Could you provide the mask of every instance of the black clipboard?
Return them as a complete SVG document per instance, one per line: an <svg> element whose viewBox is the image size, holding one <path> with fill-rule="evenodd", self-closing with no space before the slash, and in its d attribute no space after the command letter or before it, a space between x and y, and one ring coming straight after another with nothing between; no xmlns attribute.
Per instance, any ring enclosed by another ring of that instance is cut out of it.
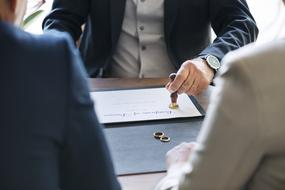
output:
<svg viewBox="0 0 285 190"><path fill-rule="evenodd" d="M195 141L201 127L205 112L201 105L198 102L194 96L189 96L190 99L202 115L198 117L170 119L162 120L119 123L106 124L104 130L111 153L116 173L119 177L120 176L149 173L154 173L166 171L165 162L165 153L172 148L182 142L186 142ZM171 138L171 142L164 143L154 138L153 133L159 131L161 131ZM111 89L114 90L131 90L129 89ZM133 89L147 89L145 88L130 88ZM149 88L156 88L161 86L151 87Z"/></svg>

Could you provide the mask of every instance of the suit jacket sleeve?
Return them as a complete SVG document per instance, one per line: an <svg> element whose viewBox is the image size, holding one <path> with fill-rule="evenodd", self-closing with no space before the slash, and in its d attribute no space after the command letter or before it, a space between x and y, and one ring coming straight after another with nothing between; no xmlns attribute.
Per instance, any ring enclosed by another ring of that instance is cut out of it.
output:
<svg viewBox="0 0 285 190"><path fill-rule="evenodd" d="M157 189L162 190L179 188L181 190L192 189L190 190L206 189L217 190L238 189L242 189L250 179L257 167L262 157L264 151L262 145L262 130L259 126L258 121L260 116L256 96L256 91L248 77L249 72L243 69L235 64L228 70L222 74L222 78L218 82L217 90L213 93L210 106L197 141L198 145L194 150L189 162L175 174L170 174L158 184Z"/></svg>
<svg viewBox="0 0 285 190"><path fill-rule="evenodd" d="M42 26L44 30L48 30L55 29L61 31L68 32L76 42L78 40L82 32L82 25L86 22L89 12L90 6L91 8L90 1L91 0L54 0L52 10L49 14L44 20L43 22L43 26Z"/></svg>
<svg viewBox="0 0 285 190"><path fill-rule="evenodd" d="M89 95L86 78L87 76L79 58L79 54L75 49L75 47L70 47L71 41L67 46L71 48L66 48L66 53L69 75L67 81L69 81L69 87L67 93L68 103L66 113L67 111L67 120L64 141L62 160L62 183L61 185L62 189L76 190L81 189L89 190L102 189L119 190L120 186L114 173L112 162L102 129L94 112L94 107Z"/></svg>
<svg viewBox="0 0 285 190"><path fill-rule="evenodd" d="M256 40L258 33L258 29L256 25L255 21L249 10L246 0L209 0L209 10L211 25L217 37L212 44L199 54L203 56L210 54L215 56L221 60L227 53L231 51L239 48Z"/></svg>

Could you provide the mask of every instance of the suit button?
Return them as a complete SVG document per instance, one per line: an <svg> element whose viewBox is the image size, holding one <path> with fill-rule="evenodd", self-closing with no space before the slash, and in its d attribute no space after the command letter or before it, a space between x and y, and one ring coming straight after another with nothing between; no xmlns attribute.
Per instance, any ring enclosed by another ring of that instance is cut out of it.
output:
<svg viewBox="0 0 285 190"><path fill-rule="evenodd" d="M144 30L144 26L140 26L139 28L142 32Z"/></svg>
<svg viewBox="0 0 285 190"><path fill-rule="evenodd" d="M146 50L146 46L143 45L141 48L143 51Z"/></svg>

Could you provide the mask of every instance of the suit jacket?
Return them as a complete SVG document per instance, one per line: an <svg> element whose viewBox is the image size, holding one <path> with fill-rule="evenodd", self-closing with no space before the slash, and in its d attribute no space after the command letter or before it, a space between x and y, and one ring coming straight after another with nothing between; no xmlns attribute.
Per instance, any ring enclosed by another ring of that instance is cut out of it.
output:
<svg viewBox="0 0 285 190"><path fill-rule="evenodd" d="M255 41L258 31L254 20L247 6L246 0L165 0L164 7L164 27L165 37L168 53L177 70L184 61L199 56L204 56L208 54L212 54L221 60L225 54L246 44ZM54 0L53 9L43 22L43 27L45 30L52 29L57 29L62 31L66 31L77 41L81 34L81 25L85 23L88 17L89 20L82 38L81 50L88 72L90 76L95 76L107 69L117 45L121 29L124 16L125 0ZM210 42L210 25L218 36L212 45L208 46Z"/></svg>
<svg viewBox="0 0 285 190"><path fill-rule="evenodd" d="M217 82L217 88L211 98L211 103L201 131L198 138L198 145L190 159L189 164L182 170L174 176L170 177L174 183L178 184L179 177L181 181L178 189L185 190L236 190L240 189L257 190L283 190L285 186L285 129L284 121L285 103L284 99L285 95L285 90L284 86L285 80L284 72L285 66L285 39L264 45L248 46L228 55L224 60L225 67L221 70L221 76ZM166 189L165 184L169 179L160 184L159 189Z"/></svg>
<svg viewBox="0 0 285 190"><path fill-rule="evenodd" d="M89 96L85 72L82 66L78 54L69 38L61 34L56 36L49 34L42 36L34 36L17 29L10 25L0 22L0 56L1 64L0 85L2 89L0 95L0 149L1 153L0 160L0 190L17 190L21 189L34 190L54 190L59 189L66 190L103 190L117 190L121 188L116 179L107 146L100 126L94 113L93 104Z"/></svg>

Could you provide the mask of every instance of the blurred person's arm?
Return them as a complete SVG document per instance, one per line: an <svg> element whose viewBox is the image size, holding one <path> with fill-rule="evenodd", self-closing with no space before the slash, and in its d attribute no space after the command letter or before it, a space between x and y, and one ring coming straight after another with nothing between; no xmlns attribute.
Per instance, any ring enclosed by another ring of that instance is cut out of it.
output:
<svg viewBox="0 0 285 190"><path fill-rule="evenodd" d="M229 52L236 49L253 42L257 39L258 29L254 19L251 13L247 4L246 0L210 0L209 3L211 25L217 37L210 46L200 53L200 57L209 54L213 55L220 60Z"/></svg>
<svg viewBox="0 0 285 190"><path fill-rule="evenodd" d="M211 45L210 45L199 54L200 59L194 59L185 61L179 70L175 81L166 85L167 89L171 92L187 93L189 95L198 95L209 86L213 79L215 73L214 69L210 68L204 59L209 55L212 55L221 61L225 55L229 52L237 49L256 40L258 33L258 28L245 0L211 0L208 7L211 25L214 31L217 36Z"/></svg>
<svg viewBox="0 0 285 190"><path fill-rule="evenodd" d="M169 165L169 170L166 177L157 185L157 190L176 189L184 190L189 189L194 190L199 189L204 190L208 189L213 190L242 189L250 179L259 164L264 150L261 141L262 130L259 123L262 111L258 107L258 99L257 97L258 91L250 79L251 73L241 64L232 64L225 62L230 67L225 69L218 81L216 89L211 98L211 103L209 108L195 147L192 152L186 145L182 145L168 153L167 158ZM189 156L189 160L181 158Z"/></svg>

